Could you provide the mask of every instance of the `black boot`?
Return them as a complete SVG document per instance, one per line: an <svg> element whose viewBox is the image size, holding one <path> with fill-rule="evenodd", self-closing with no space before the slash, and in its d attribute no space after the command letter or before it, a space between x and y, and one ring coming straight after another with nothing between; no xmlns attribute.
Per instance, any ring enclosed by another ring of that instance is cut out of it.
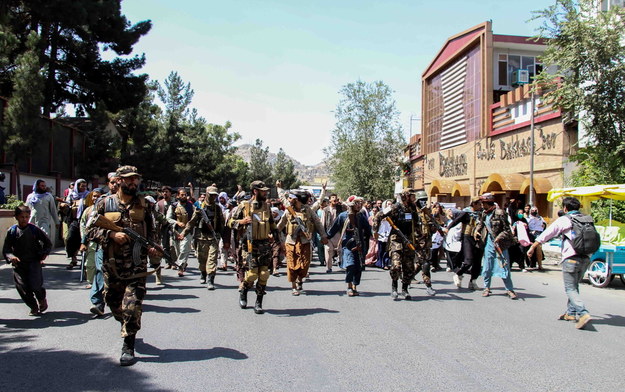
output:
<svg viewBox="0 0 625 392"><path fill-rule="evenodd" d="M245 309L247 306L247 296L248 290L247 288L243 288L239 290L240 293L239 304L241 308L241 309Z"/></svg>
<svg viewBox="0 0 625 392"><path fill-rule="evenodd" d="M134 355L134 351L135 341L136 335L131 335L124 338L124 343L122 349L122 354L120 358L120 366L130 366L136 363L136 359Z"/></svg>
<svg viewBox="0 0 625 392"><path fill-rule="evenodd" d="M207 286L208 290L215 290L214 281L215 277L215 273L212 273L208 275L208 284Z"/></svg>
<svg viewBox="0 0 625 392"><path fill-rule="evenodd" d="M411 300L411 296L408 291L408 288L409 284L402 283L402 291L401 295L407 300Z"/></svg>
<svg viewBox="0 0 625 392"><path fill-rule="evenodd" d="M207 281L207 274L205 272L201 272L201 278L200 282L201 284L205 284Z"/></svg>
<svg viewBox="0 0 625 392"><path fill-rule="evenodd" d="M263 314L264 312L264 310L262 308L262 303L264 295L257 295L255 304L254 311L256 314Z"/></svg>
<svg viewBox="0 0 625 392"><path fill-rule="evenodd" d="M392 299L396 300L398 298L398 294L397 289L398 291L398 281L396 280L392 280L392 290L391 295Z"/></svg>

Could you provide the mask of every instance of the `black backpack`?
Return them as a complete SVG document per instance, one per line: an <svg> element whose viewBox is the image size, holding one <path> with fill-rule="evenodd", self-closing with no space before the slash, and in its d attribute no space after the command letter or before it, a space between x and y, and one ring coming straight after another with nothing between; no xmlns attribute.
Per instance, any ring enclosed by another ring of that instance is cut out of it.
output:
<svg viewBox="0 0 625 392"><path fill-rule="evenodd" d="M572 236L571 244L577 255L590 255L597 251L601 244L601 238L594 225L594 221L592 217L588 215L578 214L573 214L571 215L565 215L571 220L572 226L571 232Z"/></svg>

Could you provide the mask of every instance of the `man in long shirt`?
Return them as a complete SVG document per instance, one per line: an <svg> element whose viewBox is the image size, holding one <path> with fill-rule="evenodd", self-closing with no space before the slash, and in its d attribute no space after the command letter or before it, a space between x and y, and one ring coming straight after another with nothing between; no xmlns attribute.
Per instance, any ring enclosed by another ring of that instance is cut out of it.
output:
<svg viewBox="0 0 625 392"><path fill-rule="evenodd" d="M464 274L469 272L471 278L467 288L474 290L480 289L476 281L480 274L481 261L483 253L482 248L477 244L473 235L477 224L480 220L480 216L482 209L482 204L480 200L476 199L471 204L468 211L460 211L452 221L450 222L445 230L446 232L461 222L462 243L461 252L463 256L463 262L453 270L454 274L453 278L455 286L460 288Z"/></svg>
<svg viewBox="0 0 625 392"><path fill-rule="evenodd" d="M298 190L291 190L288 197L291 208L287 210L278 223L278 230L287 229L286 245L287 273L288 280L292 285L292 294L298 296L303 288L303 281L307 276L311 258L311 242L312 236L316 231L321 237L321 242L324 244L328 242L325 232L321 223L316 214L308 204L308 196L305 192ZM300 222L303 227L298 226ZM295 213L294 217L291 211Z"/></svg>
<svg viewBox="0 0 625 392"><path fill-rule="evenodd" d="M38 227L45 232L53 243L53 245L56 237L56 228L60 223L58 212L54 196L47 191L47 186L45 181L41 179L38 179L33 186L33 192L27 196L26 204L31 208L31 215L30 222Z"/></svg>
<svg viewBox="0 0 625 392"><path fill-rule="evenodd" d="M323 209L323 212L321 221L326 232L328 231L335 221L340 213L344 210L343 206L340 202L340 200L336 194L331 194L329 198L329 206ZM328 243L324 245L325 251L326 272L331 273L332 271L333 259L336 253L340 239L340 233L336 233L333 237L328 237Z"/></svg>
<svg viewBox="0 0 625 392"><path fill-rule="evenodd" d="M582 279L590 263L589 255L577 254L572 243L575 234L572 231L572 224L570 216L580 214L579 210L581 207L579 200L573 197L565 197L563 200L563 208L565 215L560 217L556 220L537 238L528 251L528 257L531 257L535 251L535 249L558 235L563 235L562 252L561 251L562 258L560 262L562 267L565 292L568 298L566 312L559 317L560 320L571 321L577 320L576 329L584 329L591 320L591 317L582 300L579 294L579 283Z"/></svg>

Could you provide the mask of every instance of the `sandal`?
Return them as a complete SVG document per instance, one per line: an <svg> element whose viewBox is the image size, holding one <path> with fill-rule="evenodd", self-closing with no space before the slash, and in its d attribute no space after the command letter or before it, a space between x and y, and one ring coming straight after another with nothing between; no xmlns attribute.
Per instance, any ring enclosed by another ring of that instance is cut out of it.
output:
<svg viewBox="0 0 625 392"><path fill-rule="evenodd" d="M352 290L351 288L347 290L347 294L349 297L353 297L355 295L353 289Z"/></svg>
<svg viewBox="0 0 625 392"><path fill-rule="evenodd" d="M558 317L558 320L571 321L576 321L576 317L568 314L566 312Z"/></svg>
<svg viewBox="0 0 625 392"><path fill-rule="evenodd" d="M507 295L510 299L514 300L518 299L518 297L514 291L507 291Z"/></svg>
<svg viewBox="0 0 625 392"><path fill-rule="evenodd" d="M300 293L297 289L293 289L292 291L292 295L295 296L299 296L300 294Z"/></svg>
<svg viewBox="0 0 625 392"><path fill-rule="evenodd" d="M482 293L483 298L484 297L487 297L491 295L491 293L490 289L486 288L485 288Z"/></svg>

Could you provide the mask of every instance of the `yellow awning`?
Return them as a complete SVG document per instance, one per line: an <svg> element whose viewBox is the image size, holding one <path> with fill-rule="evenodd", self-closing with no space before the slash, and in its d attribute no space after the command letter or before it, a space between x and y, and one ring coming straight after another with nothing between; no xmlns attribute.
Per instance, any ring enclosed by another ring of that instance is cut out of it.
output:
<svg viewBox="0 0 625 392"><path fill-rule="evenodd" d="M544 178L540 178L534 177L534 189L535 193L539 194L543 194L547 193L551 190L552 186L549 180ZM521 185L520 190L521 194L529 193L530 180L528 176Z"/></svg>
<svg viewBox="0 0 625 392"><path fill-rule="evenodd" d="M526 178L522 175L517 173L511 174L503 174L494 173L488 176L481 188L480 193L482 194L491 191L519 191L523 182ZM496 184L496 187L492 187L493 184ZM489 189L491 188L500 188L498 189Z"/></svg>
<svg viewBox="0 0 625 392"><path fill-rule="evenodd" d="M440 180L436 179L431 181L432 182L427 193L430 197L435 196L439 194L451 194L455 181L449 180Z"/></svg>
<svg viewBox="0 0 625 392"><path fill-rule="evenodd" d="M453 187L451 191L451 196L454 197L463 196L461 197L471 196L469 184L461 184L456 182Z"/></svg>
<svg viewBox="0 0 625 392"><path fill-rule="evenodd" d="M593 201L603 198L604 199L625 200L625 184L617 184L613 185L601 185L581 187L577 187L554 189L550 190L547 197L550 202L560 197L570 196L587 198L588 200Z"/></svg>

